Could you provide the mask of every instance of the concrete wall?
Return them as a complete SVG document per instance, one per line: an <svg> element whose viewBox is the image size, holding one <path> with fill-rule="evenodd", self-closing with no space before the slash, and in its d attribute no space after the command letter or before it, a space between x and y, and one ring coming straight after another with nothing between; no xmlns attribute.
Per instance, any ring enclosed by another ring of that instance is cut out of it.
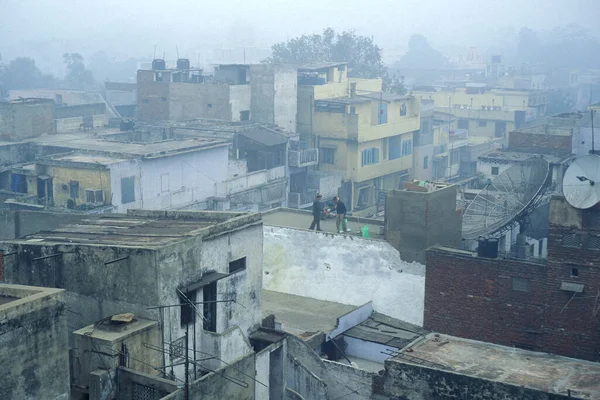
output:
<svg viewBox="0 0 600 400"><path fill-rule="evenodd" d="M59 133L79 131L83 130L81 125L84 124L84 117L74 117L70 118L55 119L56 132ZM108 117L106 114L92 116L92 126L95 128L99 128L108 125Z"/></svg>
<svg viewBox="0 0 600 400"><path fill-rule="evenodd" d="M386 227L386 238L393 246L399 250L404 260L425 263L425 249L438 244L450 247L460 248L462 244L462 217L456 210L457 186L451 186L431 192L425 193L402 190L388 192L385 209Z"/></svg>
<svg viewBox="0 0 600 400"><path fill-rule="evenodd" d="M548 153L571 154L572 150L573 135L556 135L513 131L509 133L508 140L508 148L512 150L521 151L533 151L536 153Z"/></svg>
<svg viewBox="0 0 600 400"><path fill-rule="evenodd" d="M66 400L70 398L69 358L67 340L68 334L64 290L51 290L47 293L41 292L44 288L23 288L23 294L11 293L3 286L0 291L4 295L28 296L13 302L0 306L0 363L3 367L0 389L0 396L3 400L44 399ZM37 293L29 289L40 289Z"/></svg>
<svg viewBox="0 0 600 400"><path fill-rule="evenodd" d="M0 140L21 140L25 138L37 137L45 133L54 133L54 119L53 115L54 111L54 102L50 100L38 100L34 101L4 103L0 104Z"/></svg>
<svg viewBox="0 0 600 400"><path fill-rule="evenodd" d="M324 300L359 306L372 300L375 311L418 325L422 325L423 319L424 285L424 266L417 263L409 263L402 260L399 252L386 242L359 238L352 236L318 233L295 229L264 226L264 289Z"/></svg>
<svg viewBox="0 0 600 400"><path fill-rule="evenodd" d="M515 386L505 383L468 376L452 371L445 371L422 366L413 365L391 360L386 362L386 368L380 382L381 389L377 390L377 394L403 399L418 400L428 400L433 399L440 400L461 399L484 400L525 399L532 400L561 400L573 397L552 394L520 386Z"/></svg>
<svg viewBox="0 0 600 400"><path fill-rule="evenodd" d="M87 216L83 214L53 213L19 210L21 211L0 210L0 240L7 240L41 231L53 230L64 224L76 223Z"/></svg>
<svg viewBox="0 0 600 400"><path fill-rule="evenodd" d="M263 123L275 124L289 132L296 132L297 97L297 73L295 68L277 65L267 64L251 65L251 116L252 120Z"/></svg>
<svg viewBox="0 0 600 400"><path fill-rule="evenodd" d="M159 304L155 274L147 271L156 271L156 259L155 252L150 250L97 246L48 245L44 246L13 244L4 246L9 252L17 251L15 255L5 258L5 282L48 287L59 287L67 290L67 305L72 312L68 314L69 327L74 330L92 324L101 319L118 313L131 312L141 317L156 320L157 312L146 310L146 306ZM103 262L128 255L129 258L120 262L104 266ZM33 258L59 253L64 252L62 256L33 261Z"/></svg>
<svg viewBox="0 0 600 400"><path fill-rule="evenodd" d="M128 205L125 209L138 207L138 204L145 209L156 210L182 206L196 202L204 201L209 197L216 195L215 184L227 180L228 152L227 146L179 154L168 157L142 159L141 172L141 197L136 192L136 203ZM119 193L114 193L115 198L120 202L120 176L115 176L119 183L117 190Z"/></svg>
<svg viewBox="0 0 600 400"><path fill-rule="evenodd" d="M183 83L171 83L169 93L169 119L176 121L198 118L203 118L218 119L230 121L240 121L240 112L246 110L250 111L250 85L203 84Z"/></svg>
<svg viewBox="0 0 600 400"><path fill-rule="evenodd" d="M302 395L307 400L334 399L363 400L371 399L371 385L374 374L351 366L322 359L300 339L288 335L287 342L288 358L287 365L287 387Z"/></svg>
<svg viewBox="0 0 600 400"><path fill-rule="evenodd" d="M195 381L190 386L190 399L222 399L251 400L255 400L255 385L259 385L252 379L255 375L255 353L236 359L230 365L210 373ZM185 394L184 389L181 389L162 399L164 400L185 400ZM237 383L232 382L233 379Z"/></svg>
<svg viewBox="0 0 600 400"><path fill-rule="evenodd" d="M139 70L137 74L137 120L146 122L163 121L169 120L169 89L171 74L169 71L163 71L163 81L158 82L154 81L155 77L154 71L143 70Z"/></svg>

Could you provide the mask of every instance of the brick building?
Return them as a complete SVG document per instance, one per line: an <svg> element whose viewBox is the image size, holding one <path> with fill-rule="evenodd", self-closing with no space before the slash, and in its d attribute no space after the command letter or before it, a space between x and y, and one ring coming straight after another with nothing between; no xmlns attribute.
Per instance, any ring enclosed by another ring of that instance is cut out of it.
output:
<svg viewBox="0 0 600 400"><path fill-rule="evenodd" d="M572 207L562 198L553 198L550 208L550 229L548 247L548 257L546 262L533 262L515 259L474 257L471 252L439 247L430 249L427 256L424 319L424 325L426 329L477 340L595 361L600 360L600 318L598 314L600 294L600 207L582 211Z"/></svg>

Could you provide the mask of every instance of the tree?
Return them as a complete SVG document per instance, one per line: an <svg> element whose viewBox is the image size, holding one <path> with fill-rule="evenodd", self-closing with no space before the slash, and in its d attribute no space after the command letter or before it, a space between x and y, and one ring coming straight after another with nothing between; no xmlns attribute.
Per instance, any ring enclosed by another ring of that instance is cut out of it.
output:
<svg viewBox="0 0 600 400"><path fill-rule="evenodd" d="M28 89L37 88L42 77L42 74L35 64L35 60L25 57L21 57L13 60L7 65L2 68L0 72L2 74L0 81L3 81L7 90L16 89Z"/></svg>
<svg viewBox="0 0 600 400"><path fill-rule="evenodd" d="M82 90L94 84L94 80L91 71L86 69L83 57L78 53L65 53L63 56L63 62L67 68L67 72L65 78L66 83L72 88Z"/></svg>
<svg viewBox="0 0 600 400"><path fill-rule="evenodd" d="M427 39L422 35L416 34L411 36L408 44L409 50L401 59L398 64L399 68L406 69L438 69L444 67L446 62L445 58L442 53L432 48Z"/></svg>
<svg viewBox="0 0 600 400"><path fill-rule="evenodd" d="M272 46L272 56L266 62L278 63L301 64L328 62L348 62L348 73L350 77L369 78L383 78L386 74L386 69L382 61L382 49L374 43L373 38L358 35L353 31L346 31L338 34L331 28L327 28L321 34L303 35Z"/></svg>

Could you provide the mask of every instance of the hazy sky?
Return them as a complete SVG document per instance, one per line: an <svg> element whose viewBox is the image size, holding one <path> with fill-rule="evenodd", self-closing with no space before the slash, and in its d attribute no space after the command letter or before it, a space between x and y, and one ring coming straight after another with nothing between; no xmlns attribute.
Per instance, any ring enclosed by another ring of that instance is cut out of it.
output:
<svg viewBox="0 0 600 400"><path fill-rule="evenodd" d="M151 55L155 45L170 58L175 58L175 45L185 54L220 47L249 46L268 47L274 42L306 33L317 32L328 26L341 30L354 29L361 34L373 36L389 57L402 54L411 33L422 33L437 47L478 45L487 46L493 41L515 33L524 25L537 30L547 29L557 25L576 22L587 28L596 36L600 36L600 25L596 22L600 14L600 0L371 0L322 1L310 0L222 0L216 1L186 0L0 0L0 51L6 60L21 54L32 56L41 51L39 64L51 58L50 53L79 52L88 56L101 49L122 58L126 56L140 57Z"/></svg>

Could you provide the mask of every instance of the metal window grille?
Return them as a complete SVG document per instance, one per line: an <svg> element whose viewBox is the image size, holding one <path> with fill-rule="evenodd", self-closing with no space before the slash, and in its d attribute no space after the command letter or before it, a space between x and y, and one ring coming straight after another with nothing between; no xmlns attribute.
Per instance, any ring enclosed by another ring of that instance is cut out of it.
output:
<svg viewBox="0 0 600 400"><path fill-rule="evenodd" d="M519 278L513 277L512 280L512 289L516 291L527 292L528 292L528 280L523 278Z"/></svg>
<svg viewBox="0 0 600 400"><path fill-rule="evenodd" d="M563 246L568 247L574 247L578 248L581 247L582 241L581 235L579 234L563 234L562 237L562 242Z"/></svg>
<svg viewBox="0 0 600 400"><path fill-rule="evenodd" d="M175 360L180 359L185 357L185 336L182 337L177 339L172 342L170 346L170 354L171 360Z"/></svg>
<svg viewBox="0 0 600 400"><path fill-rule="evenodd" d="M588 248L594 250L600 250L600 236L589 236L588 241Z"/></svg>
<svg viewBox="0 0 600 400"><path fill-rule="evenodd" d="M131 400L158 400L167 395L168 394L162 392L157 389L134 382L132 384L132 393Z"/></svg>
<svg viewBox="0 0 600 400"><path fill-rule="evenodd" d="M598 212L589 211L588 213L587 211L587 225L589 228L596 229L600 229L600 213Z"/></svg>

